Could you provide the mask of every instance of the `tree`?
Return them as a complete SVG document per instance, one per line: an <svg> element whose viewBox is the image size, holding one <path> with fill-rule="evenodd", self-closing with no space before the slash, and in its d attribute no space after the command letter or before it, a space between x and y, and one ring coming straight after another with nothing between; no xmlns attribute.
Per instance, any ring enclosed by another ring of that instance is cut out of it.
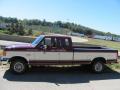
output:
<svg viewBox="0 0 120 90"><path fill-rule="evenodd" d="M93 34L93 31L88 29L87 29L85 33L85 35L90 36L94 35Z"/></svg>
<svg viewBox="0 0 120 90"><path fill-rule="evenodd" d="M10 35L11 34L15 34L13 33L20 35L24 35L25 33L23 25L20 23L11 23L11 24L8 29Z"/></svg>
<svg viewBox="0 0 120 90"><path fill-rule="evenodd" d="M46 22L47 23L45 19L42 21L42 25L45 26L46 26Z"/></svg>
<svg viewBox="0 0 120 90"><path fill-rule="evenodd" d="M33 30L31 29L29 29L27 35L33 35Z"/></svg>
<svg viewBox="0 0 120 90"><path fill-rule="evenodd" d="M18 23L18 28L16 28L18 36L19 35L24 35L25 33L23 25L20 23Z"/></svg>
<svg viewBox="0 0 120 90"><path fill-rule="evenodd" d="M12 23L9 25L8 32L9 30L9 34L11 34L15 33L15 25L16 24Z"/></svg>
<svg viewBox="0 0 120 90"><path fill-rule="evenodd" d="M106 33L107 36L111 36L112 34L109 32Z"/></svg>

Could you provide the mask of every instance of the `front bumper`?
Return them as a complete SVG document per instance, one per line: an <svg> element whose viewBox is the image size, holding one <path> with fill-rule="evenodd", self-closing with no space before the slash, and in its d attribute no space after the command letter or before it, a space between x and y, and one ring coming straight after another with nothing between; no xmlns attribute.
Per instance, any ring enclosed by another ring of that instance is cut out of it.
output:
<svg viewBox="0 0 120 90"><path fill-rule="evenodd" d="M2 65L3 63L3 65L8 63L9 58L4 57L0 57L0 61Z"/></svg>

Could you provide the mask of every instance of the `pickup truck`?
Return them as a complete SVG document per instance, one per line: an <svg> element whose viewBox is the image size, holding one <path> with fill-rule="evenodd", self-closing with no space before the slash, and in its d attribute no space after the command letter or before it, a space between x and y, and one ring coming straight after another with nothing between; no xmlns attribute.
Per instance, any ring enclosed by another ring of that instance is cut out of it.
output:
<svg viewBox="0 0 120 90"><path fill-rule="evenodd" d="M35 39L31 44L27 44L11 45L6 47L3 52L2 61L7 61L10 65L10 70L15 73L20 74L25 72L31 66L50 65L75 65L88 64L90 65L92 70L96 73L100 73L103 72L105 63L106 64L117 63L118 55L118 50L111 49L106 47L94 46L78 46L72 45L72 42L71 37L67 36L63 36L47 35L41 35Z"/></svg>

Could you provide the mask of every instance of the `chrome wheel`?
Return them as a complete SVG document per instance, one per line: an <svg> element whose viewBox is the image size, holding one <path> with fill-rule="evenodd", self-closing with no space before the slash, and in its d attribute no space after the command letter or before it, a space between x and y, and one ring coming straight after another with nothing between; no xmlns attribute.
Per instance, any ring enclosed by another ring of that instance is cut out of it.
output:
<svg viewBox="0 0 120 90"><path fill-rule="evenodd" d="M103 66L102 63L98 62L95 64L95 71L97 72L101 72L103 70Z"/></svg>
<svg viewBox="0 0 120 90"><path fill-rule="evenodd" d="M14 71L19 73L25 70L23 69L25 68L23 63L19 62L16 62L14 65Z"/></svg>
<svg viewBox="0 0 120 90"><path fill-rule="evenodd" d="M92 63L92 68L93 72L98 73L102 73L104 69L104 63L101 61L96 61Z"/></svg>

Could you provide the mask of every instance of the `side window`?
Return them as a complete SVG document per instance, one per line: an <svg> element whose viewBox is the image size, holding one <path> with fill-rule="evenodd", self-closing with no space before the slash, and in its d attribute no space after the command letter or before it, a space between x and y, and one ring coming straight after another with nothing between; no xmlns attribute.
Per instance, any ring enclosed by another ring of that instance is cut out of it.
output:
<svg viewBox="0 0 120 90"><path fill-rule="evenodd" d="M57 39L56 38L52 38L52 47L57 47Z"/></svg>
<svg viewBox="0 0 120 90"><path fill-rule="evenodd" d="M51 46L51 38L45 38L45 45L50 46Z"/></svg>
<svg viewBox="0 0 120 90"><path fill-rule="evenodd" d="M65 39L65 46L68 47L70 46L69 39Z"/></svg>

